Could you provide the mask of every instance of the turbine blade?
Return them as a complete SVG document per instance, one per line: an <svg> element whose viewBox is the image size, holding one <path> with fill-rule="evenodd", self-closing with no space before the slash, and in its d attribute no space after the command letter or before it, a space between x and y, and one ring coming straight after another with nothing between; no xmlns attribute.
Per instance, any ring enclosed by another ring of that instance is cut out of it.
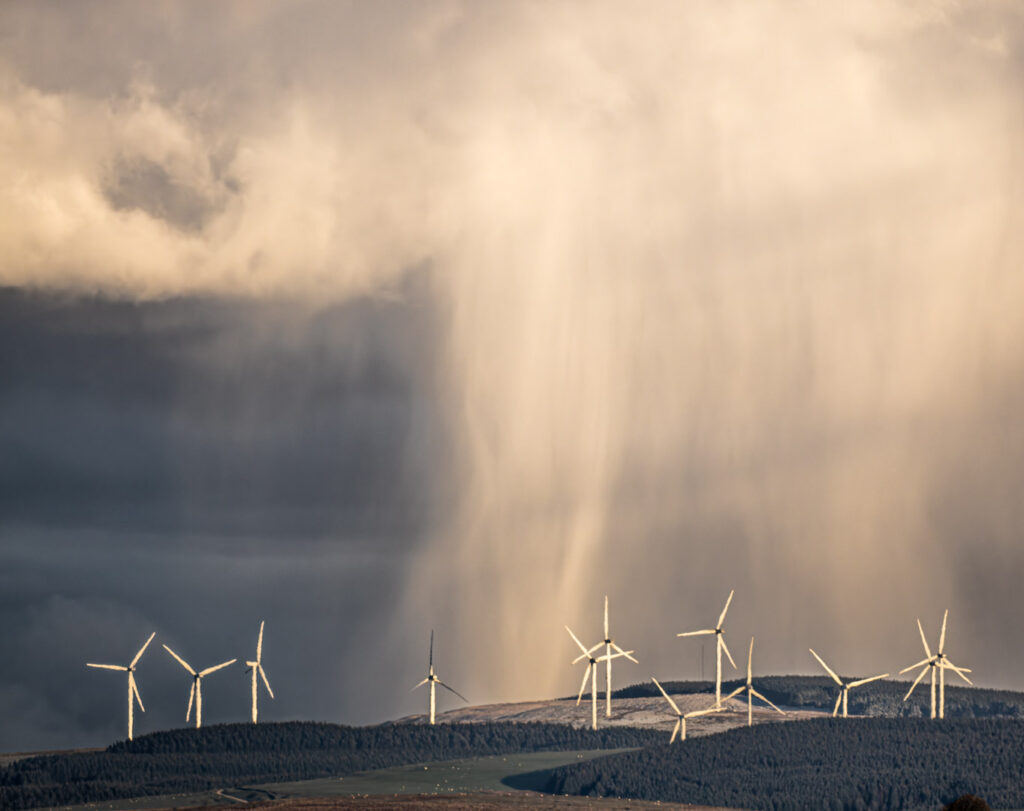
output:
<svg viewBox="0 0 1024 811"><path fill-rule="evenodd" d="M186 715L186 723L188 723L190 719L191 711L193 704L196 688L196 684L194 680L190 690L190 694L188 703L188 707Z"/></svg>
<svg viewBox="0 0 1024 811"><path fill-rule="evenodd" d="M141 657L152 640L155 636L155 632L152 632L150 636L139 650L131 662L129 667L134 667L138 662Z"/></svg>
<svg viewBox="0 0 1024 811"><path fill-rule="evenodd" d="M467 703L469 703L468 699L446 684L438 680L438 685L448 690L460 698Z"/></svg>
<svg viewBox="0 0 1024 811"><path fill-rule="evenodd" d="M722 647L734 669L738 669L725 642L724 635L719 636L720 643Z"/></svg>
<svg viewBox="0 0 1024 811"><path fill-rule="evenodd" d="M746 689L746 685L737 688L727 696L722 699L722 703L735 697L741 693Z"/></svg>
<svg viewBox="0 0 1024 811"><path fill-rule="evenodd" d="M609 596L605 595L604 612L604 635L605 639L610 638L609 633L609 622L608 601L608 597Z"/></svg>
<svg viewBox="0 0 1024 811"><path fill-rule="evenodd" d="M868 678L862 679L852 682L848 686L848 688L852 688L881 679L888 677L890 675L887 673L879 675Z"/></svg>
<svg viewBox="0 0 1024 811"><path fill-rule="evenodd" d="M899 671L899 674L903 674L916 668L928 664L931 660L931 656L918 662Z"/></svg>
<svg viewBox="0 0 1024 811"><path fill-rule="evenodd" d="M734 590L731 590L726 602L725 606L722 611L718 622L715 629L720 629L724 622L725 617L730 605L733 598Z"/></svg>
<svg viewBox="0 0 1024 811"><path fill-rule="evenodd" d="M106 669L111 670L120 671L124 672L129 670L128 666L123 666L100 664L87 663L87 667Z"/></svg>
<svg viewBox="0 0 1024 811"><path fill-rule="evenodd" d="M583 652L584 656L590 656L590 651L584 643L580 641L580 637L572 633L572 629L565 625L565 630L569 632L569 636L572 637L572 641L576 643L580 648Z"/></svg>
<svg viewBox="0 0 1024 811"><path fill-rule="evenodd" d="M677 715L681 715L680 709L674 701L664 689L657 679L652 676L652 680L673 709Z"/></svg>
<svg viewBox="0 0 1024 811"><path fill-rule="evenodd" d="M751 686L751 692L753 695L766 703L774 709L781 714L785 714L785 711L782 710L762 694L757 691Z"/></svg>
<svg viewBox="0 0 1024 811"><path fill-rule="evenodd" d="M584 674L576 704L578 707L581 702L582 696L585 691L588 679L590 676L590 671L593 665L588 665L588 667L584 669Z"/></svg>
<svg viewBox="0 0 1024 811"><path fill-rule="evenodd" d="M200 677L204 677L209 674L216 671L226 667L236 662L238 659L233 659L222 663L208 668L202 671L198 674Z"/></svg>
<svg viewBox="0 0 1024 811"><path fill-rule="evenodd" d="M145 712L145 708L144 708L133 672L129 672L129 679L130 687L141 711Z"/></svg>
<svg viewBox="0 0 1024 811"><path fill-rule="evenodd" d="M419 687L429 682L429 678L424 678L421 682L417 683L414 687L410 689L410 693L412 692Z"/></svg>
<svg viewBox="0 0 1024 811"><path fill-rule="evenodd" d="M670 739L670 744L674 742L681 729L682 719L678 718L672 732Z"/></svg>
<svg viewBox="0 0 1024 811"><path fill-rule="evenodd" d="M682 633L677 633L677 637L687 637L699 635L716 634L715 628L695 631Z"/></svg>
<svg viewBox="0 0 1024 811"><path fill-rule="evenodd" d="M754 637L752 637L750 643L748 657L748 668L747 681L749 685L752 680L752 652L754 641Z"/></svg>
<svg viewBox="0 0 1024 811"><path fill-rule="evenodd" d="M167 652L171 655L193 676L197 675L195 670L177 654L164 643L163 646Z"/></svg>
<svg viewBox="0 0 1024 811"><path fill-rule="evenodd" d="M587 652L588 656L601 648L605 644L602 642L600 642L590 648Z"/></svg>
<svg viewBox="0 0 1024 811"><path fill-rule="evenodd" d="M686 718L690 718L712 714L715 714L723 711L723 708L719 707L714 707L706 709L687 713L682 717Z"/></svg>
<svg viewBox="0 0 1024 811"><path fill-rule="evenodd" d="M257 664L257 668L269 694L272 699L274 698L273 692L270 686L264 670L260 664Z"/></svg>
<svg viewBox="0 0 1024 811"><path fill-rule="evenodd" d="M835 703L833 712L832 717L836 717L842 700L842 690L840 690Z"/></svg>
<svg viewBox="0 0 1024 811"><path fill-rule="evenodd" d="M613 648L621 654L635 663L640 663L631 655L632 651L629 652L625 651L619 646L613 642L611 644Z"/></svg>
<svg viewBox="0 0 1024 811"><path fill-rule="evenodd" d="M431 632L430 641L429 664L432 667L432 657L433 645L434 635L434 631L432 628Z"/></svg>
<svg viewBox="0 0 1024 811"><path fill-rule="evenodd" d="M946 633L948 614L948 609L945 609L940 635L938 650L939 655L943 652Z"/></svg>
<svg viewBox="0 0 1024 811"><path fill-rule="evenodd" d="M579 658L588 657L592 651L587 649L579 639L566 624L565 628L583 653L583 657ZM573 661L580 661L578 659Z"/></svg>
<svg viewBox="0 0 1024 811"><path fill-rule="evenodd" d="M838 676L824 661L814 650L809 648L809 650L827 672L839 686L842 686L842 682Z"/></svg>
<svg viewBox="0 0 1024 811"><path fill-rule="evenodd" d="M917 623L919 630L920 636L928 659L932 659L932 655L929 647L919 618L918 617Z"/></svg>
<svg viewBox="0 0 1024 811"><path fill-rule="evenodd" d="M920 682L929 669L929 667L925 666L914 681L904 697L903 702L907 701L913 691Z"/></svg>
<svg viewBox="0 0 1024 811"><path fill-rule="evenodd" d="M257 653L256 660L257 664L261 661L262 647L264 627L264 621L261 621L260 626L259 635L258 633Z"/></svg>
<svg viewBox="0 0 1024 811"><path fill-rule="evenodd" d="M946 660L943 666L956 672L964 681L973 686L973 682L964 674L971 671L963 669L953 665L953 663Z"/></svg>

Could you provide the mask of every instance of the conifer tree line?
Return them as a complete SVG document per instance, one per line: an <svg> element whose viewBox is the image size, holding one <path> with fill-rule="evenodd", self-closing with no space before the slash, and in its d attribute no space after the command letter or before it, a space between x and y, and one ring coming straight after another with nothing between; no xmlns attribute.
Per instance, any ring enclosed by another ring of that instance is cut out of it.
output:
<svg viewBox="0 0 1024 811"><path fill-rule="evenodd" d="M137 796L193 792L261 782L278 782L344 775L359 771L440 760L546 750L607 749L646 746L663 737L659 731L620 727L592 731L559 724L525 723L490 723L422 725L390 724L367 727L351 727L320 723L289 722L258 724L232 724L160 732L113 744L106 751L40 756L18 761L0 770L0 809L11 810L104 801Z"/></svg>

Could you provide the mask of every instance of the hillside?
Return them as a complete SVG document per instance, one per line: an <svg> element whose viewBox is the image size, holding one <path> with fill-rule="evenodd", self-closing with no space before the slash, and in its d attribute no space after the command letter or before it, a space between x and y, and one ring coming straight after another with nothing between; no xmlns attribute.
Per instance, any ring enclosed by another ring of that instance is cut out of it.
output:
<svg viewBox="0 0 1024 811"><path fill-rule="evenodd" d="M574 698L554 700L471 706L458 708L439 714L438 718L446 723L516 722L537 722L569 725L579 728L589 728L591 721L591 706L586 701L577 707ZM599 728L631 727L658 730L669 736L675 723L675 716L661 695L627 697L625 689L613 702L613 717L605 718L603 701L599 706ZM721 713L692 720L688 726L688 735L698 736L716 733L747 724L747 706L745 700L734 699L724 704L726 709ZM786 716L781 716L760 702L755 702L753 722L786 721L823 716L819 709L789 709ZM714 699L713 693L684 694L670 690L680 709L685 712L709 708ZM396 724L425 724L425 716L418 715L399 719Z"/></svg>
<svg viewBox="0 0 1024 811"><path fill-rule="evenodd" d="M870 809L935 809L967 792L982 796L995 808L1024 808L1024 722L1004 719L949 719L939 722L928 719L828 718L785 724L769 724L735 730L674 745L662 744L553 770L546 784L547 792L594 796L609 796L784 811L811 808L851 811Z"/></svg>
<svg viewBox="0 0 1024 811"><path fill-rule="evenodd" d="M851 690L849 694L849 713L855 715L902 717L927 717L930 712L930 689L927 683L919 684L908 702L902 700L911 683L904 680L880 680ZM755 678L756 689L781 707L832 713L839 687L827 676L764 676ZM947 681L945 692L946 718L1024 718L1024 692L952 685ZM708 682L675 681L662 684L672 694L712 693L715 685ZM659 697L658 689L647 680L612 693L623 698ZM722 691L725 695L746 682L739 680L723 681ZM847 681L855 676L846 676Z"/></svg>
<svg viewBox="0 0 1024 811"><path fill-rule="evenodd" d="M625 728L591 731L563 725L511 723L421 726L388 724L361 728L319 723L284 723L216 725L198 730L184 729L161 732L114 744L105 751L43 756L20 760L0 770L0 809L21 809L92 802L128 797L192 792L235 785L344 775L399 765L477 756L549 750L608 749L647 746L660 737L655 731Z"/></svg>
<svg viewBox="0 0 1024 811"><path fill-rule="evenodd" d="M590 703L566 699L461 707L439 714L440 725L429 727L421 714L378 726L357 728L318 723L238 724L160 732L110 746L106 751L55 753L21 759L0 768L0 808L14 809L196 791L246 784L305 780L431 761L532 751L602 749L652 746L653 753L662 749L676 719L655 686L647 681L615 691L614 718L606 719L600 705L599 732L590 731ZM901 702L908 683L888 681L874 682L850 693L850 713L889 717L894 727L861 727L851 718L831 736L824 736L809 722L827 722L838 690L828 677L767 676L756 679L757 688L788 712L783 717L763 705L754 705L755 728L798 730L755 734L813 736L817 746L854 745L843 738L856 729L922 730L928 734L976 718L1024 719L1024 693L969 688L947 687L947 723L919 725L919 716L928 712L928 690L920 688L911 701ZM629 771L560 773L558 789L582 793L607 790L626 796L678 801L679 788L650 763L641 769L647 783L635 785ZM745 700L733 699L724 712L690 721L687 745L671 751L670 758L702 751L706 741L734 741L733 735L748 735ZM704 766L709 779L697 781L712 794L688 797L687 801L744 807L726 788L739 780L727 745L716 753ZM706 682L665 682L684 713L711 705L713 686ZM931 779L927 766L900 771L900 785ZM803 780L799 759L778 761L777 769L794 771L784 779ZM866 740L864 752L884 752L884 738ZM998 774L1014 775L1013 767L992 775L991 785L999 785ZM966 725L966 736L986 727ZM725 682L723 691L733 690L739 681ZM863 755L855 747L849 751L855 761ZM1017 731L1017 725L1007 720L1005 730ZM888 745L905 746L894 738ZM915 763L916 754L902 763ZM820 774L831 773L822 764Z"/></svg>

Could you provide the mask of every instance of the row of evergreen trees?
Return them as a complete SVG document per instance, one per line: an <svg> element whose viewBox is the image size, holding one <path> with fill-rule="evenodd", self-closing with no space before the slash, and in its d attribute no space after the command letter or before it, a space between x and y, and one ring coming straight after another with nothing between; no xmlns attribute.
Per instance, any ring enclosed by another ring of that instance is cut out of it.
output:
<svg viewBox="0 0 1024 811"><path fill-rule="evenodd" d="M551 793L619 797L779 811L813 808L834 811L863 811L867 809L936 809L966 793L984 796L994 807L1024 808L1024 723L1010 719L950 720L871 718L834 719L828 718L744 727L671 745L663 743L634 752L608 756L552 770L546 787Z"/></svg>
<svg viewBox="0 0 1024 811"><path fill-rule="evenodd" d="M433 726L389 724L367 727L351 727L319 723L290 722L259 724L233 724L160 732L112 745L106 751L40 756L16 762L0 770L0 809L22 809L93 802L148 795L194 792L253 783L313 779L414 763L530 751L622 748L648 745L663 737L662 733L620 726L596 731L555 724L489 723Z"/></svg>

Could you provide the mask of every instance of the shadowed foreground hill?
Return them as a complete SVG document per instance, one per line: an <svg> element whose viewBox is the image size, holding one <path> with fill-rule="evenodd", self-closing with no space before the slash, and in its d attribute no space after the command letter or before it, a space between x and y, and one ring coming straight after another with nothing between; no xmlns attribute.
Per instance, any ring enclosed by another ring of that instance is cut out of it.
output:
<svg viewBox="0 0 1024 811"><path fill-rule="evenodd" d="M0 809L17 809L85 803L138 796L190 792L247 783L311 779L421 762L544 750L609 749L648 745L663 736L653 731L621 728L592 731L563 725L499 723L491 724L416 726L387 724L373 727L351 727L318 723L285 723L217 725L197 730L183 729L161 732L114 744L105 751L41 756L20 760L0 770Z"/></svg>
<svg viewBox="0 0 1024 811"><path fill-rule="evenodd" d="M1024 722L1004 719L934 721L919 719L858 718L854 719L821 719L743 728L674 745L663 744L553 770L546 789L550 792L594 796L611 796L781 811L811 808L849 811L871 809L935 809L967 792L982 796L995 808L1024 808Z"/></svg>

